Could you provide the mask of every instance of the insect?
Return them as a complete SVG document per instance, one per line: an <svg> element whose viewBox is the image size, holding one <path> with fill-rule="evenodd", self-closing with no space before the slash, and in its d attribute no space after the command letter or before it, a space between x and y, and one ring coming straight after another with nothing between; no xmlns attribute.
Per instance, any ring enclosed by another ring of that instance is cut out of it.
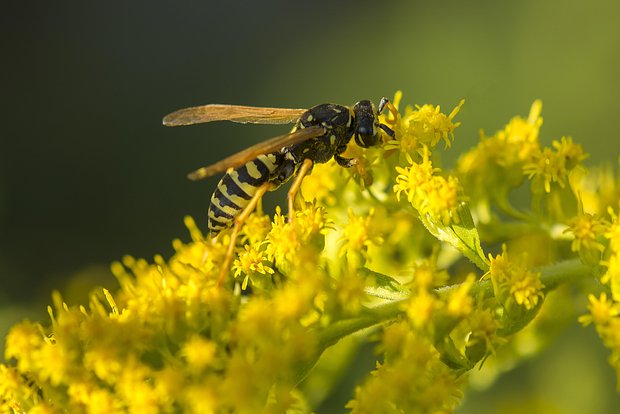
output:
<svg viewBox="0 0 620 414"><path fill-rule="evenodd" d="M341 156L352 137L356 144L364 148L375 146L380 143L380 130L393 137L394 133L389 127L379 122L378 116L387 105L393 114L397 111L386 98L382 98L377 109L370 100L361 100L352 107L334 104L321 104L308 109L292 109L213 104L181 109L164 117L163 124L167 126L181 126L223 120L241 123L268 124L279 124L296 123L291 132L259 143L209 166L198 169L187 175L192 180L198 180L225 172L212 196L208 214L208 227L212 237L228 227L233 227L227 260L222 271L225 276L233 253L236 236L242 223L253 210L264 193L275 190L295 176L288 194L289 220L293 214L295 197L303 179L310 171L314 163L324 163L333 158L340 165L347 168L357 164L357 160Z"/></svg>

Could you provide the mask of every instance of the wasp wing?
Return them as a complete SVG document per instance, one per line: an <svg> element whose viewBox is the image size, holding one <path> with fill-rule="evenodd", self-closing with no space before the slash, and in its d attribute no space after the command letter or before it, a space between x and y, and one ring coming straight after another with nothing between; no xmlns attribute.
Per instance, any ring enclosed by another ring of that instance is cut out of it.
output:
<svg viewBox="0 0 620 414"><path fill-rule="evenodd" d="M234 105L212 104L181 109L167 115L163 119L163 124L167 126L179 126L210 122L215 121L230 121L240 123L269 124L286 124L296 122L305 110L301 109L272 108L266 107L258 107Z"/></svg>
<svg viewBox="0 0 620 414"><path fill-rule="evenodd" d="M313 126L300 129L290 133L272 138L245 149L222 160L209 166L201 168L189 174L188 177L191 180L200 180L223 172L231 168L239 167L256 158L260 155L272 153L277 151L284 147L297 144L313 138L318 137L326 133L326 129L321 126Z"/></svg>

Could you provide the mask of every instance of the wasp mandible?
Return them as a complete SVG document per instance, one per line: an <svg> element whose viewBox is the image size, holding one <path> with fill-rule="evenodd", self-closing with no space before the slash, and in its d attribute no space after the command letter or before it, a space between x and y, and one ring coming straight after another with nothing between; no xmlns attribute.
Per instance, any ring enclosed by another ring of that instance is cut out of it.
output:
<svg viewBox="0 0 620 414"><path fill-rule="evenodd" d="M288 194L289 219L293 216L294 200L305 175L309 173L314 163L324 163L333 158L340 165L347 168L357 164L357 159L342 156L351 138L361 147L366 148L378 145L380 141L380 129L393 138L394 132L386 125L381 123L378 116L387 105L392 113L397 114L394 107L385 96L376 108L370 100L361 100L352 107L334 104L320 104L308 109L292 109L213 104L181 109L164 117L163 124L167 126L178 126L225 120L240 123L269 124L279 124L296 123L291 132L259 143L209 166L198 169L187 176L192 180L198 180L225 172L212 196L208 214L208 227L211 235L215 236L223 229L233 227L227 257L219 279L222 284L233 254L236 237L243 222L254 209L264 193L276 189L295 176Z"/></svg>

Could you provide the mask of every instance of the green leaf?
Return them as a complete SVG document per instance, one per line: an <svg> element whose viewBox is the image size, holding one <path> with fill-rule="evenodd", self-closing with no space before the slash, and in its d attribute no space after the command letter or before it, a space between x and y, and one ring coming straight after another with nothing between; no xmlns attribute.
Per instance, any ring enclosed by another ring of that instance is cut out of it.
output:
<svg viewBox="0 0 620 414"><path fill-rule="evenodd" d="M371 270L363 267L360 271L361 275L367 278L374 278L374 285L365 287L365 291L367 294L378 298L392 300L400 300L409 297L410 291L394 278Z"/></svg>
<svg viewBox="0 0 620 414"><path fill-rule="evenodd" d="M427 229L432 234L440 240L450 244L458 250L478 267L485 272L489 270L489 263L481 246L478 231L474 224L468 205L462 202L456 210L459 224L454 224L446 225L441 222L433 220L429 215L421 215L420 219Z"/></svg>
<svg viewBox="0 0 620 414"><path fill-rule="evenodd" d="M480 244L480 239L477 228L476 228L469 208L466 203L461 203L457 209L457 213L459 218L459 224L452 225L452 228L457 236L466 247L468 252L475 254L482 262L484 267L480 269L487 271L489 267L488 260ZM471 260L478 265L478 263L467 254L462 252Z"/></svg>

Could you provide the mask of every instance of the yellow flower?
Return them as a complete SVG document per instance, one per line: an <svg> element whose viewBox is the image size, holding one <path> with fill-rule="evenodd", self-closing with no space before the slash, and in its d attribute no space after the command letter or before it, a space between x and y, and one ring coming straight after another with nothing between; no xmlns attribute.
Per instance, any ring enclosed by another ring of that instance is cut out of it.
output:
<svg viewBox="0 0 620 414"><path fill-rule="evenodd" d="M454 139L454 131L461 123L453 123L453 118L457 115L464 103L462 99L459 104L453 109L451 113L447 116L440 112L440 107L427 104L420 106L416 106L417 111L412 112L409 122L413 125L414 130L413 134L417 136L421 144L433 147L443 138L446 148L450 147L451 143Z"/></svg>
<svg viewBox="0 0 620 414"><path fill-rule="evenodd" d="M405 168L401 167L396 167L396 171L400 174L396 178L396 183L394 187L394 191L398 200L403 192L407 195L407 200L411 203L417 203L418 198L422 197L421 191L422 187L430 181L434 174L441 170L437 168L433 168L432 164L429 158L430 153L427 147L423 147L422 154L422 161L419 163L414 162L410 155L406 153L406 158L410 166Z"/></svg>
<svg viewBox="0 0 620 414"><path fill-rule="evenodd" d="M607 297L606 293L602 292L598 298L592 294L588 295L588 299L589 303L588 308L590 314L579 317L579 322L586 326L593 323L598 327L608 325L612 319L617 318L620 313L620 304L609 299Z"/></svg>
<svg viewBox="0 0 620 414"><path fill-rule="evenodd" d="M504 130L498 132L496 136L501 141L513 146L520 161L528 161L538 149L539 133L543 120L541 116L542 104L541 100L535 100L532 105L527 119L516 117L512 118Z"/></svg>
<svg viewBox="0 0 620 414"><path fill-rule="evenodd" d="M605 214L610 206L618 206L620 198L620 182L612 166L608 164L597 166L588 169L588 173L577 183L575 192L578 193L583 204L583 210L588 213L601 215Z"/></svg>
<svg viewBox="0 0 620 414"><path fill-rule="evenodd" d="M446 225L456 218L454 211L460 202L459 194L461 190L460 183L456 177L450 176L447 179L437 174L442 170L433 167L429 157L430 153L426 145L422 150L422 161L416 164L407 153L407 160L411 166L403 168L396 166L397 175L393 189L399 201L402 193L406 193L408 202L422 215L427 214L436 220Z"/></svg>
<svg viewBox="0 0 620 414"><path fill-rule="evenodd" d="M316 200L311 203L305 203L302 209L297 211L296 212L294 224L302 236L303 240L307 242L319 235L324 235L333 228L333 222L326 216L326 209L318 204L317 204Z"/></svg>
<svg viewBox="0 0 620 414"><path fill-rule="evenodd" d="M188 366L193 370L199 371L205 367L207 367L213 363L216 357L217 348L217 344L199 335L194 334L186 341L181 350L181 353L187 362Z"/></svg>
<svg viewBox="0 0 620 414"><path fill-rule="evenodd" d="M460 184L457 178L449 175L447 179L441 176L435 176L422 188L425 194L418 208L419 214L427 214L438 221L446 225L452 222L458 222L458 217L453 213L460 203L459 194L461 190Z"/></svg>
<svg viewBox="0 0 620 414"><path fill-rule="evenodd" d="M365 178L371 168L375 181L366 191L348 184L350 173L333 163L318 165L302 184L302 194L313 202L298 200L289 222L278 207L272 220L259 209L247 218L234 249L234 273L242 283L218 285L215 280L229 249L230 235L206 239L192 218L184 218L191 240L173 242L174 254L169 260L157 254L152 261L127 256L111 267L121 286L116 292L97 288L84 306L70 306L55 292L47 326L26 321L12 328L6 339L6 363L0 365L0 412L116 412L276 413L315 410L315 395L304 388L313 383L328 390L342 366L308 374L328 348L348 336L370 334L379 344L377 369L361 382L348 406L353 412L452 412L462 397L461 389L466 373L519 330L535 315L544 298L545 280L551 290L561 282L602 274L604 294L589 297L589 313L579 319L584 324L593 323L605 346L611 350L610 363L620 374L620 224L611 210L611 225L601 218L607 208L601 199L596 212L578 210L582 188L575 178L586 155L570 138L562 138L543 150L538 143L541 102L533 103L528 119L516 118L491 137L483 136L479 145L459 160L459 179L436 168L440 160L434 149L442 140L447 148L453 141L460 104L447 116L434 105L409 106L399 113L400 92L380 120L395 131L395 138L382 148L348 150L347 155L361 160L353 174ZM578 264L558 228L566 223L542 209L518 210L507 205L511 190L526 179L525 170L542 189L570 184L570 190L533 198L534 206L541 197L578 214L570 223L574 250L594 250L598 256L592 268ZM506 240L525 254L516 257L504 250L489 261L493 293L487 281L478 282L466 257L482 270L488 266L481 246L496 246ZM620 193L614 180L607 202L615 207ZM468 208L462 200L488 205L485 217L482 208ZM332 349L346 363L345 349ZM395 202L406 198L413 210ZM602 286L581 282L582 289Z"/></svg>
<svg viewBox="0 0 620 414"><path fill-rule="evenodd" d="M540 279L540 273L533 272L518 262L510 260L505 245L503 245L503 252L495 257L489 255L490 267L489 273L493 283L496 297L509 308L511 300L528 310L536 307L544 295L542 291L544 287Z"/></svg>
<svg viewBox="0 0 620 414"><path fill-rule="evenodd" d="M358 254L365 255L369 247L373 245L379 245L384 242L382 236L376 232L376 228L373 224L374 210L372 208L366 216L357 216L352 209L348 208L348 216L349 220L347 224L341 231L340 241L342 244L340 248L340 255L351 254Z"/></svg>
<svg viewBox="0 0 620 414"><path fill-rule="evenodd" d="M448 272L437 269L436 256L435 252L430 258L424 259L415 264L413 270L413 277L411 283L412 289L415 291L428 291L433 288L443 286L445 285L449 277Z"/></svg>
<svg viewBox="0 0 620 414"><path fill-rule="evenodd" d="M265 214L260 214L256 212L249 215L245 221L240 233L241 233L241 241L252 245L261 243L265 238L271 228L271 218Z"/></svg>
<svg viewBox="0 0 620 414"><path fill-rule="evenodd" d="M508 194L510 190L519 186L524 181L523 166L533 161L534 156L540 152L539 137L539 131L543 121L540 115L542 104L538 99L532 104L528 118L515 117L501 130L489 137L481 130L480 137L480 142L477 146L461 156L458 161L457 170L473 209L477 211L481 221L488 222L491 218L491 208L489 204L493 201L502 209L506 210L510 205Z"/></svg>
<svg viewBox="0 0 620 414"><path fill-rule="evenodd" d="M402 335L402 345L398 353L387 358L382 364L377 364L377 368L355 391L355 398L346 405L353 413L447 413L452 412L462 397L461 385L463 381L440 360L440 356L429 340L412 332ZM390 330L398 329L391 325ZM390 337L394 335L385 333Z"/></svg>
<svg viewBox="0 0 620 414"><path fill-rule="evenodd" d="M426 291L420 291L409 299L405 305L404 309L413 326L418 329L424 329L430 322L433 314L437 309L441 307L441 302L434 296L430 293Z"/></svg>
<svg viewBox="0 0 620 414"><path fill-rule="evenodd" d="M18 362L18 368L23 372L33 371L39 368L38 364L35 358L38 351L45 343L40 325L26 321L12 327L7 335L5 347L5 358L9 359L16 358Z"/></svg>
<svg viewBox="0 0 620 414"><path fill-rule="evenodd" d="M532 309L537 306L539 301L543 296L542 290L544 287L540 280L540 274L532 272L528 270L516 269L512 273L512 277L509 282L510 286L510 292L515 299L516 303L523 306L527 309Z"/></svg>
<svg viewBox="0 0 620 414"><path fill-rule="evenodd" d="M270 266L266 264L267 260L265 252L256 245L248 245L244 245L245 251L240 254L238 259L234 260L233 267L235 278L241 275L245 275L241 286L242 290L245 290L252 277L258 274L265 275L269 275L274 274L274 270Z"/></svg>
<svg viewBox="0 0 620 414"><path fill-rule="evenodd" d="M542 187L547 194L551 191L551 183L557 183L563 188L566 184L568 177L568 173L580 163L586 156L581 146L573 143L571 138L562 137L560 141L553 141L552 146L556 149L555 153L550 147L545 147L533 157L532 161L524 165L523 171L529 178L537 188Z"/></svg>
<svg viewBox="0 0 620 414"><path fill-rule="evenodd" d="M294 268L302 268L306 265L311 267L315 266L318 253L323 249L325 235L331 227L331 222L326 216L325 208L314 203L304 203L300 210L296 210L294 219L290 223L281 212L280 207L276 207L276 213L274 217L271 230L267 235L265 253L268 260L274 263L279 270L291 276L290 271Z"/></svg>
<svg viewBox="0 0 620 414"><path fill-rule="evenodd" d="M305 177L302 183L301 192L303 198L307 203L316 200L328 206L333 205L337 202L337 195L335 191L339 182L334 178L339 176L342 172L342 168L335 161L331 161L324 164L315 165L312 170L312 173Z"/></svg>
<svg viewBox="0 0 620 414"><path fill-rule="evenodd" d="M381 120L388 125L394 130L396 139L389 141L385 147L387 149L399 148L402 153L411 154L417 151L420 146L427 146L431 148L435 147L440 140L444 140L446 147L449 147L454 139L454 130L461 124L452 120L457 115L465 101L461 100L459 104L455 107L449 115L443 114L438 106L427 104L420 106L416 104L415 108L409 106L405 108L404 114L399 114L395 118L392 113L382 117ZM394 105L397 109L403 94L399 91L395 94Z"/></svg>
<svg viewBox="0 0 620 414"><path fill-rule="evenodd" d="M589 156L583 150L582 146L578 144L574 144L571 137L561 137L560 141L554 140L551 145L555 148L557 153L559 157L564 159L565 163L565 167L568 171L574 168L582 161L584 160Z"/></svg>
<svg viewBox="0 0 620 414"><path fill-rule="evenodd" d="M607 228L607 224L604 220L597 216L585 213L576 216L569 221L567 232L569 231L573 233L574 237L571 247L572 251L578 252L581 249L595 249L600 251L604 251L604 246L598 240L604 233Z"/></svg>

